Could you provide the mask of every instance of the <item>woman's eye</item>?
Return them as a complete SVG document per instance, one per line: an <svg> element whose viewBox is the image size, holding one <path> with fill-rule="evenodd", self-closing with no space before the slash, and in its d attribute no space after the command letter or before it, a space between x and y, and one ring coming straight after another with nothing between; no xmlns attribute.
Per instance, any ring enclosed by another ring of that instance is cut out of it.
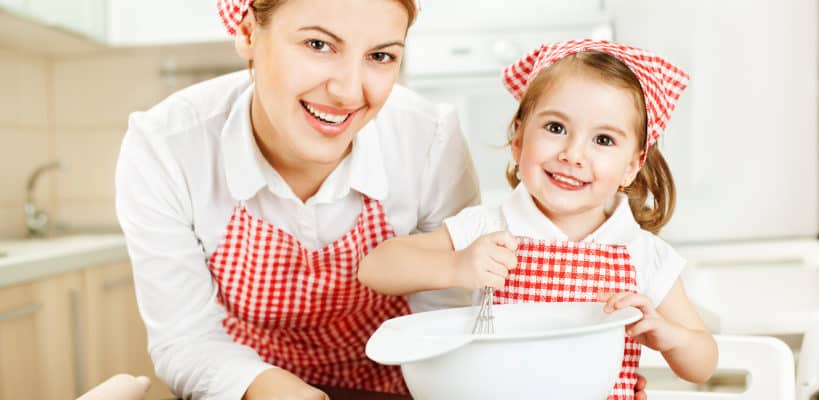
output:
<svg viewBox="0 0 819 400"><path fill-rule="evenodd" d="M371 54L370 58L375 61L379 63L387 63L392 62L395 58L394 56L388 53L382 52L377 52L372 54Z"/></svg>
<svg viewBox="0 0 819 400"><path fill-rule="evenodd" d="M610 146L614 145L614 140L609 136L603 135L599 135L601 136L596 136L594 139L594 143L599 145L606 146Z"/></svg>
<svg viewBox="0 0 819 400"><path fill-rule="evenodd" d="M565 127L561 124L553 122L552 122L545 124L545 129L550 132L556 134L565 134Z"/></svg>
<svg viewBox="0 0 819 400"><path fill-rule="evenodd" d="M306 42L307 46L308 46L312 49L319 52L327 52L331 50L330 46L325 41L312 39L314 40L309 40Z"/></svg>

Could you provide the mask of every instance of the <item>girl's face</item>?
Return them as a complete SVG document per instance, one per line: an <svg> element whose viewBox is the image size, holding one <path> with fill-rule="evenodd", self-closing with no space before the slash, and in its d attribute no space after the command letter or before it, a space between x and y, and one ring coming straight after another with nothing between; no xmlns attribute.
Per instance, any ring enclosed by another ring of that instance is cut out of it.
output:
<svg viewBox="0 0 819 400"><path fill-rule="evenodd" d="M511 141L513 156L518 165L521 180L543 213L554 221L575 217L601 218L607 203L621 186L629 186L639 170L639 136L637 132L638 117L635 97L626 89L606 83L596 76L575 69L559 76L543 91L531 113L518 127Z"/></svg>
<svg viewBox="0 0 819 400"><path fill-rule="evenodd" d="M321 164L334 165L347 153L354 135L373 118L386 101L396 81L403 52L403 43L408 25L407 11L399 2L392 0L288 0L276 9L266 26L257 25L251 12L244 20L235 40L239 55L254 62L255 93L253 97L251 114L256 136L266 156L271 155L277 165L293 167Z"/></svg>

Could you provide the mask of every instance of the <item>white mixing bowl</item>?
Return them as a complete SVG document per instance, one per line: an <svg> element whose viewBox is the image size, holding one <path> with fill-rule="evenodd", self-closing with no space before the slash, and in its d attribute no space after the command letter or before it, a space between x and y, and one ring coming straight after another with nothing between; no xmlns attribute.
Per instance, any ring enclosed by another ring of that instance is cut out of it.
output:
<svg viewBox="0 0 819 400"><path fill-rule="evenodd" d="M620 372L624 347L624 326L639 319L642 314L635 308L626 308L605 315L602 303L528 303L495 305L495 334L490 336L470 335L478 307L466 307L419 313L391 319L383 323L368 341L366 352L373 361L388 365L400 365L406 382L414 400L482 400L515 399L604 400Z"/></svg>

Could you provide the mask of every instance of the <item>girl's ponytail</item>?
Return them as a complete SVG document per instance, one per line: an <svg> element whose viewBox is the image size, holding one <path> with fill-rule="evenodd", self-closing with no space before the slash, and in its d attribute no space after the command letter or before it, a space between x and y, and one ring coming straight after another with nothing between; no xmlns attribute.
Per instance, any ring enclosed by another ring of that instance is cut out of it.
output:
<svg viewBox="0 0 819 400"><path fill-rule="evenodd" d="M632 184L625 188L625 192L629 200L629 204L635 219L644 230L657 234L669 221L674 211L676 199L676 191L674 181L670 170L665 160L657 146L652 146L649 150L644 164Z"/></svg>

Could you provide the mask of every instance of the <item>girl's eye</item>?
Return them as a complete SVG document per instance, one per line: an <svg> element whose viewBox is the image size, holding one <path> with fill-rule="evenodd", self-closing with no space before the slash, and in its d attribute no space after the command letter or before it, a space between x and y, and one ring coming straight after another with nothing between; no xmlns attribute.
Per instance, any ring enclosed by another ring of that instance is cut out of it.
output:
<svg viewBox="0 0 819 400"><path fill-rule="evenodd" d="M370 55L370 58L375 61L379 63L387 63L392 62L395 58L394 56L388 53L382 52L377 52Z"/></svg>
<svg viewBox="0 0 819 400"><path fill-rule="evenodd" d="M544 127L546 130L552 133L557 134L565 134L565 128L562 124L554 122L548 122Z"/></svg>
<svg viewBox="0 0 819 400"><path fill-rule="evenodd" d="M614 141L610 136L604 135L599 135L601 136L596 136L594 139L594 143L599 145L606 146L612 146L614 145Z"/></svg>
<svg viewBox="0 0 819 400"><path fill-rule="evenodd" d="M308 46L312 49L319 52L327 52L331 50L330 46L326 42L321 40L311 39L306 42L307 46Z"/></svg>

